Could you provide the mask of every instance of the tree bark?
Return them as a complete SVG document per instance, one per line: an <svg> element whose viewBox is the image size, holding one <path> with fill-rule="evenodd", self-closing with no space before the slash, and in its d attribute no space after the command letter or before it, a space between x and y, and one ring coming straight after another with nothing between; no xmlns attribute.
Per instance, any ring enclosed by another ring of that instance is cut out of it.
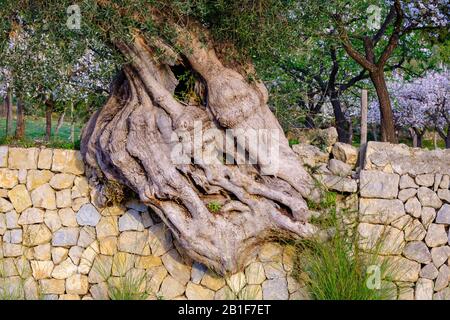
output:
<svg viewBox="0 0 450 320"><path fill-rule="evenodd" d="M63 111L59 116L56 127L55 126L54 136L57 137L58 137L59 132L64 122L65 115L65 111Z"/></svg>
<svg viewBox="0 0 450 320"><path fill-rule="evenodd" d="M54 105L52 101L48 100L46 100L45 103L45 107L46 127L46 131L45 140L48 141L49 141L51 137L52 127L52 119L53 107Z"/></svg>
<svg viewBox="0 0 450 320"><path fill-rule="evenodd" d="M18 139L23 139L25 135L25 111L23 103L21 100L18 100L17 105L17 116L16 127L15 138Z"/></svg>
<svg viewBox="0 0 450 320"><path fill-rule="evenodd" d="M415 147L422 148L423 146L423 137L426 131L425 129L421 130L417 128L413 128L413 130L415 134L416 139L416 143Z"/></svg>
<svg viewBox="0 0 450 320"><path fill-rule="evenodd" d="M416 133L414 129L413 128L409 128L409 130L412 140L413 147L418 147L418 138Z"/></svg>
<svg viewBox="0 0 450 320"><path fill-rule="evenodd" d="M375 123L373 123L371 124L372 132L373 140L376 141L377 141L377 127Z"/></svg>
<svg viewBox="0 0 450 320"><path fill-rule="evenodd" d="M378 70L374 72L370 72L370 77L375 87L375 88L379 102L379 106L381 115L381 141L386 142L396 143L398 142L395 129L393 113L386 83L383 70Z"/></svg>
<svg viewBox="0 0 450 320"><path fill-rule="evenodd" d="M437 132L441 137L444 141L446 150L447 149L450 149L450 122L447 127L447 132L438 128L436 130ZM435 143L436 145L438 144L436 143ZM435 140L437 140L436 138Z"/></svg>
<svg viewBox="0 0 450 320"><path fill-rule="evenodd" d="M268 94L263 84L259 82L248 83L240 71L224 66L217 56L211 42L201 43L197 36L205 31L183 29L178 31L178 37L172 45L182 49L180 56L167 44L160 40L150 41L137 34L132 43L116 43L117 47L130 62L114 82L111 95L106 105L92 116L82 133L81 152L85 161L89 178L98 191L100 206L109 201L102 181L113 180L132 189L142 202L150 206L168 227L177 241L190 257L205 264L221 274L239 271L253 255L258 244L272 232L281 231L301 237L312 236L317 229L308 222L310 214L305 199L318 201L320 193L313 179L303 168L288 143L278 122L267 106ZM198 81L206 87L205 105L194 105L179 102L174 96L177 80L170 68L182 62L198 74ZM255 132L261 137L255 145L246 133ZM213 200L220 204L220 209L210 212L208 204ZM154 59L154 53L165 51L165 59ZM261 152L272 143L275 148L272 154ZM269 137L278 137L278 145L270 141ZM255 162L242 161L244 155ZM271 135L264 136L265 129Z"/></svg>
<svg viewBox="0 0 450 320"><path fill-rule="evenodd" d="M384 70L387 62L397 47L402 30L404 14L400 0L394 0L391 8L382 25L376 34L371 37L367 36L362 37L365 53L363 56L352 44L341 14L336 14L335 17L338 24L339 36L348 55L366 70L367 70L376 90L379 101L379 105L381 116L381 141L385 141L393 143L398 142L395 130L394 119L386 83L384 76ZM393 29L386 45L377 60L375 56L375 47L383 36L394 18Z"/></svg>
<svg viewBox="0 0 450 320"><path fill-rule="evenodd" d="M445 145L446 149L450 149L450 129L448 129L446 137L444 140L445 140Z"/></svg>
<svg viewBox="0 0 450 320"><path fill-rule="evenodd" d="M4 117L6 118L7 111L6 102L6 97L3 97L2 100L2 104L1 102L2 107L0 113L0 117Z"/></svg>
<svg viewBox="0 0 450 320"><path fill-rule="evenodd" d="M13 128L12 129L13 124L12 95L11 91L12 90L8 89L7 94L5 99L6 117L6 137L8 137L11 135Z"/></svg>
<svg viewBox="0 0 450 320"><path fill-rule="evenodd" d="M73 145L75 142L75 122L74 109L74 105L72 101L70 103L70 114L71 120L70 125L71 123L70 130L70 134L69 139L72 143Z"/></svg>
<svg viewBox="0 0 450 320"><path fill-rule="evenodd" d="M333 89L330 94L330 101L332 105L336 124L336 128L338 133L338 138L339 142L348 143L352 143L350 142L349 121L345 117L344 113L343 113L338 93Z"/></svg>

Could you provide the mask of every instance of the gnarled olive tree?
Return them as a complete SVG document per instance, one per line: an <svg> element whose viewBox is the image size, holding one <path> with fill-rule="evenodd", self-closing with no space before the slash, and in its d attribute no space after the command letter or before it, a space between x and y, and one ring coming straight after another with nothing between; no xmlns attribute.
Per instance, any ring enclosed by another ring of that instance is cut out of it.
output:
<svg viewBox="0 0 450 320"><path fill-rule="evenodd" d="M111 36L110 43L125 59L126 63L112 85L110 97L105 106L91 117L83 132L81 150L91 182L101 195L104 190L103 181L112 180L128 187L136 193L141 201L151 207L171 231L174 237L190 257L207 265L222 274L239 270L251 255L261 238L273 231L283 230L302 237L313 235L315 228L308 223L309 213L305 199L318 199L318 191L313 180L301 165L289 145L277 120L268 107L268 93L262 82L250 79L249 74L253 73L250 63L226 63L218 57L215 42L204 25L190 21L181 25L160 14L161 10L149 10L151 20L160 29L170 26L171 37L162 37L138 28L130 28L132 36L127 39ZM177 98L176 92L180 84L176 76L186 70L194 75L197 99L184 100ZM142 14L108 1L97 1L96 5L142 23ZM195 137L197 123L204 129L215 129L213 136ZM250 132L270 132L254 143L246 134ZM178 161L174 156L182 147L190 161ZM236 149L248 159L255 159L244 163L237 161ZM273 141L278 142L274 153L265 153L260 150L273 150ZM206 162L204 154L218 155ZM103 30L108 29L108 21L102 21ZM232 149L224 147L230 143L220 143L232 140ZM223 159L234 158L232 163Z"/></svg>

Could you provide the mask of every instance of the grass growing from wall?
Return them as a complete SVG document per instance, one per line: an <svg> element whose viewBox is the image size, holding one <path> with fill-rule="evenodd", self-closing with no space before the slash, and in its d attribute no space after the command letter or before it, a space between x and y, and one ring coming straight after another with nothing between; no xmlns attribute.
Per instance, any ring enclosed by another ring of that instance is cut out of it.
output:
<svg viewBox="0 0 450 320"><path fill-rule="evenodd" d="M0 301L5 300L25 300L25 284L26 278L31 275L31 269L28 269L25 263L27 262L25 258L21 256L22 262L17 259L14 262L15 276L9 278L6 271L6 263L4 258L0 258ZM41 297L40 289L38 288L37 296L33 299L40 299ZM18 263L23 262L22 267L19 267Z"/></svg>
<svg viewBox="0 0 450 320"><path fill-rule="evenodd" d="M305 284L312 298L318 300L382 300L391 298L395 294L391 286L384 286L385 282L380 280L387 277L388 265L377 257L378 247L374 249L372 254L361 252L358 245L359 241L356 222L350 225L345 224L341 215L336 208L336 194L331 192L325 192L322 202L315 205L312 209L321 211L321 215L314 219L314 224L318 225L327 235L318 236L311 239L292 240L287 237L280 237L283 242L294 245L296 253L292 275L297 281ZM377 274L372 273L372 269L380 275L377 280ZM343 215L350 214L344 210Z"/></svg>
<svg viewBox="0 0 450 320"><path fill-rule="evenodd" d="M149 295L141 288L144 287L145 289L147 277L145 273L139 274L131 272L127 272L125 275L116 278L112 281L112 277L108 283L108 294L111 300L146 300Z"/></svg>
<svg viewBox="0 0 450 320"><path fill-rule="evenodd" d="M136 256L131 257L129 256L124 256L124 259L119 259L115 262L114 266L105 262L99 261L96 260L92 268L106 282L107 288L107 295L112 300L145 300L150 296L146 291L147 282L148 278L147 273L143 270L131 268L135 265L137 260ZM112 272L112 268L115 268L118 276L111 276Z"/></svg>

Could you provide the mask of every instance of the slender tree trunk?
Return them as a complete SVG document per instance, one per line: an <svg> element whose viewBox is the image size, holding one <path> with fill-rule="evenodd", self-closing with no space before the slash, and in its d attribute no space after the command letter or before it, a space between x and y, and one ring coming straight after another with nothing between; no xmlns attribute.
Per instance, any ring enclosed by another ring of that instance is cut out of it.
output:
<svg viewBox="0 0 450 320"><path fill-rule="evenodd" d="M336 128L338 133L338 138L339 142L347 143L351 143L350 136L349 127L349 123L345 117L344 113L343 113L338 93L332 89L330 96L330 101L332 105L336 124Z"/></svg>
<svg viewBox="0 0 450 320"><path fill-rule="evenodd" d="M360 130L360 136L361 146L365 146L367 143L367 138L368 140L367 133L367 124L368 108L368 93L366 89L361 90L361 109Z"/></svg>
<svg viewBox="0 0 450 320"><path fill-rule="evenodd" d="M11 91L12 90L8 89L7 94L5 99L6 117L6 137L7 137L11 136L13 128L13 117L12 96Z"/></svg>
<svg viewBox="0 0 450 320"><path fill-rule="evenodd" d="M446 149L450 149L450 123L447 128L447 134L445 135L443 135L444 140L445 144L445 147ZM437 148L437 141L436 143L436 150Z"/></svg>
<svg viewBox="0 0 450 320"><path fill-rule="evenodd" d="M422 148L423 146L423 134L419 134L418 136L417 134L417 146L418 148Z"/></svg>
<svg viewBox="0 0 450 320"><path fill-rule="evenodd" d="M437 134L436 129L433 133L433 139L434 149L437 149L438 147L437 139L438 137L438 132Z"/></svg>
<svg viewBox="0 0 450 320"><path fill-rule="evenodd" d="M418 148L422 148L423 146L423 137L426 132L426 131L424 128L423 130L415 129L416 134L417 138L417 146Z"/></svg>
<svg viewBox="0 0 450 320"><path fill-rule="evenodd" d="M348 129L349 139L348 137L349 141L346 143L351 144L353 143L354 132L353 129L353 122L351 118L350 118L348 122L349 126Z"/></svg>
<svg viewBox="0 0 450 320"><path fill-rule="evenodd" d="M48 141L51 139L52 125L52 120L53 106L53 102L49 100L48 99L45 103L46 109L45 107L46 126L46 131L45 140Z"/></svg>
<svg viewBox="0 0 450 320"><path fill-rule="evenodd" d="M378 140L377 135L377 127L375 123L372 123L371 125L372 137L374 141L377 141Z"/></svg>
<svg viewBox="0 0 450 320"><path fill-rule="evenodd" d="M308 222L310 215L305 198L317 202L321 195L313 179L301 165L289 144L277 120L268 107L268 93L262 82L248 82L243 74L222 64L215 52L213 41L203 41L207 35L206 30L177 29L177 36L170 45L162 40L149 43L139 35L135 35L132 43L115 43L130 63L113 84L110 98L104 107L93 115L82 132L81 152L86 164L87 175L96 191L99 206L108 204L108 194L103 181L112 180L133 190L142 202L150 206L170 230L186 254L222 274L232 273L242 269L254 254L260 241L276 231L283 231L299 237L311 237L318 229ZM177 80L170 67L183 61L184 68L192 68L198 75L197 83L206 85L204 105L181 104L174 96ZM234 148L236 144L245 156L255 160L255 164L248 165ZM212 212L209 206L211 199L221 204L219 211ZM154 59L154 53L162 51L166 53L166 59ZM261 136L257 143L249 143L253 132ZM218 143L227 137L233 140L226 145ZM264 152L270 145L274 147L271 152ZM172 47L181 48L178 54ZM279 140L270 142L275 137Z"/></svg>
<svg viewBox="0 0 450 320"><path fill-rule="evenodd" d="M0 117L4 117L6 118L7 111L6 100L6 96L2 98L1 108Z"/></svg>
<svg viewBox="0 0 450 320"><path fill-rule="evenodd" d="M418 147L418 137L415 130L413 128L409 128L409 132L412 139L412 143L413 147Z"/></svg>
<svg viewBox="0 0 450 320"><path fill-rule="evenodd" d="M445 140L445 145L446 149L450 149L450 126L448 130L447 128L447 134Z"/></svg>
<svg viewBox="0 0 450 320"><path fill-rule="evenodd" d="M390 99L389 94L386 83L383 69L375 72L371 72L370 76L376 90L379 102L380 113L381 117L381 140L385 142L396 143L398 142L395 129L393 113Z"/></svg>
<svg viewBox="0 0 450 320"><path fill-rule="evenodd" d="M54 135L57 139L60 130L64 122L65 115L65 111L63 111L59 116L56 127L54 133Z"/></svg>
<svg viewBox="0 0 450 320"><path fill-rule="evenodd" d="M74 145L75 139L75 123L74 110L74 106L72 100L70 103L70 111L71 119L70 134L69 139Z"/></svg>
<svg viewBox="0 0 450 320"><path fill-rule="evenodd" d="M18 139L23 139L25 135L25 110L23 102L20 100L18 100L17 105L17 116L16 127L15 138Z"/></svg>
<svg viewBox="0 0 450 320"><path fill-rule="evenodd" d="M446 150L447 149L450 149L450 122L447 127L447 132L446 132L443 130L437 129L437 132L441 137L444 141ZM436 141L436 149L437 147L437 139L435 139Z"/></svg>

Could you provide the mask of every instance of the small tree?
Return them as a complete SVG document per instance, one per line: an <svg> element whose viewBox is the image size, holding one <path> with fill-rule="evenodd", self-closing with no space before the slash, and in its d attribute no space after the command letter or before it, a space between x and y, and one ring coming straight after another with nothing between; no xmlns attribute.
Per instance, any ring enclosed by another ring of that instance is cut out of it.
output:
<svg viewBox="0 0 450 320"><path fill-rule="evenodd" d="M394 118L389 93L386 82L385 72L388 61L395 57L399 47L405 46L410 50L417 50L417 41L410 43L411 37L416 37L419 32L441 29L445 30L448 20L445 14L446 2L437 0L427 1L403 1L397 0L381 2L375 1L357 1L351 4L347 1L316 1L312 2L304 0L300 2L306 8L302 18L311 33L321 34L325 37L332 35L343 47L349 56L368 72L377 94L381 117L382 141L397 142L395 131ZM316 20L309 19L315 13ZM375 22L379 19L380 23Z"/></svg>

